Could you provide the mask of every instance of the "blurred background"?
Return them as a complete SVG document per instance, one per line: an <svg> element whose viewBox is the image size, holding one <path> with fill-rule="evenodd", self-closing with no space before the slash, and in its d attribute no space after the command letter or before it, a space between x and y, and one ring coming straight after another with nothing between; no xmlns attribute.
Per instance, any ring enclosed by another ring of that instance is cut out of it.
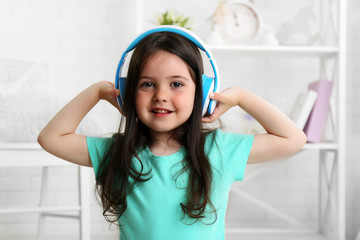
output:
<svg viewBox="0 0 360 240"><path fill-rule="evenodd" d="M359 61L360 50L358 46L360 17L356 14L360 7L360 2L355 0L344 1L348 13L339 14L341 0L277 0L231 1L202 0L194 1L154 0L150 1L108 0L0 0L0 210L0 239L36 239L40 230L44 239L80 239L79 219L49 216L31 207L46 206L78 206L83 207L82 239L118 239L117 229L105 221L94 193L94 176L91 169L83 169L82 188L83 198L79 197L79 169L72 164L61 164L44 169L41 164L57 160L41 152L36 143L37 134L60 108L86 87L100 80L114 81L116 69L121 55L132 39L143 30L161 23L180 24L190 28L209 44L219 68L221 79L221 90L233 85L249 89L269 101L290 116L294 110L298 94L306 91L310 83L323 78L334 81L331 114L335 117L328 119L320 143L307 145L304 150L290 158L248 167L244 181L235 184L231 192L227 218L227 239L261 239L263 233L270 239L359 239L360 221L360 164L358 160L360 152L360 108L355 106L360 102ZM117 130L119 116L116 109L101 101L80 124L79 133L101 137ZM223 116L224 130L245 133L263 132L259 125L239 109L233 109ZM78 214L79 210L69 207L66 212ZM335 118L335 129L330 125Z"/></svg>

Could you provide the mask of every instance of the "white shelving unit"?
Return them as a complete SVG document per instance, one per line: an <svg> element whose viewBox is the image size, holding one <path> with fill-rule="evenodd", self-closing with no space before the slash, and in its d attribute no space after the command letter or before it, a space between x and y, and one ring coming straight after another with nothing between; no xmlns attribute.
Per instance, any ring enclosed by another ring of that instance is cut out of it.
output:
<svg viewBox="0 0 360 240"><path fill-rule="evenodd" d="M325 142L313 144L309 143L304 146L303 151L319 151L319 194L318 217L318 229L306 229L306 227L301 227L301 223L277 210L260 200L236 188L232 191L237 195L250 201L287 221L294 226L299 225L295 228L279 229L251 229L235 228L227 229L228 239L237 239L241 236L245 239L333 239L345 240L345 234L345 128L346 70L346 11L347 5L346 0L329 1L323 0L321 4L330 4L331 13L328 20L334 22L334 34L335 46L298 46L294 47L288 46L277 46L273 47L263 46L234 46L230 45L224 46L209 45L215 55L221 55L228 54L229 56L258 57L279 57L312 58L319 59L321 68L319 78L327 78L334 82L333 99L333 104L331 107L334 137L334 142ZM335 65L329 65L328 60L334 60ZM329 69L332 74L326 74Z"/></svg>
<svg viewBox="0 0 360 240"><path fill-rule="evenodd" d="M274 47L262 46L210 46L214 53L219 55L228 54L232 56L257 57L281 57L314 58L319 59L321 68L319 78L323 77L328 78L334 82L333 98L335 104L331 106L333 126L333 130L335 138L333 142L325 142L313 144L309 143L304 146L303 151L319 151L319 188L318 229L308 229L301 227L299 222L247 193L235 188L233 192L242 198L246 198L259 206L264 208L287 221L294 226L300 226L292 229L244 229L240 228L234 229L227 229L229 240L234 235L236 240L239 236L254 239L333 239L345 240L345 117L346 57L346 1L341 0L335 1L327 1L323 0L322 4L329 3L331 11L329 21L334 21L334 39L336 43L334 46L318 46L300 47L278 46ZM336 60L334 65L328 66L328 60ZM329 69L333 73L332 76L326 76Z"/></svg>
<svg viewBox="0 0 360 240"><path fill-rule="evenodd" d="M48 169L50 167L75 166L44 151L38 143L34 142L14 142L12 143L0 143L0 168L23 168L36 167L42 169L42 178L39 196L39 202L38 206L13 206L4 208L0 206L0 215L17 214L39 214L38 229L38 239L43 239L41 238L44 227L44 219L47 217L53 217L77 219L79 223L79 236L81 240L90 240L90 194L91 188L89 183L91 170L83 167L78 167L78 203L73 205L65 206L47 206L45 202L47 191ZM22 88L24 84L30 81L32 75L39 66L43 65L47 66L48 72L47 71L48 91L52 90L53 77L54 71L54 66L48 56L43 56L39 55L33 56L25 56L11 53L3 55L1 60L27 62L32 66L20 76L12 87L4 89L0 89L0 94L5 95L9 95L13 94L18 90ZM70 212L74 214L67 214Z"/></svg>
<svg viewBox="0 0 360 240"><path fill-rule="evenodd" d="M334 82L333 99L331 114L333 123L334 141L305 145L302 151L314 151L319 153L317 159L319 163L319 182L318 229L307 229L298 221L273 208L260 200L237 189L234 189L239 196L250 200L287 221L293 226L300 225L296 228L278 229L248 229L238 228L227 229L227 239L250 239L254 240L271 239L296 239L323 240L328 239L345 240L345 121L346 111L345 107L346 93L346 32L347 0L319 0L322 32L322 39L319 46L278 46L208 45L215 55L220 55L248 57L283 57L317 59L319 60L319 79L324 77ZM143 14L145 9L143 0L136 0L137 11L136 32L142 32L144 23ZM335 44L326 44L325 39L330 37ZM330 65L329 60L333 60L334 64ZM327 73L330 69L331 74Z"/></svg>
<svg viewBox="0 0 360 240"><path fill-rule="evenodd" d="M43 239L42 232L44 228L44 217L55 217L77 219L79 222L79 240L90 240L90 193L91 189L89 183L91 170L82 167L78 167L78 177L79 197L78 204L63 206L47 206L44 202L47 190L47 167L76 166L72 164L51 155L43 150L39 144L35 143L0 143L0 168L20 168L39 167L43 169L41 189L39 195L40 197L39 206L18 206L14 207L0 208L0 214L24 214L35 213L39 214L38 239ZM67 214L70 212L75 213L76 214Z"/></svg>

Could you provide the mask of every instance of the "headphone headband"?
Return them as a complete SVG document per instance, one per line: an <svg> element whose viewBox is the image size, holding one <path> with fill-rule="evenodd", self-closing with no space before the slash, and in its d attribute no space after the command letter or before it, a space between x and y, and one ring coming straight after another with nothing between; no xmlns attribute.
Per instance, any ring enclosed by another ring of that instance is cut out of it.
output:
<svg viewBox="0 0 360 240"><path fill-rule="evenodd" d="M150 35L157 32L171 32L176 33L185 37L191 41L198 47L202 50L206 52L207 51L205 43L199 38L186 28L182 28L177 26L169 25L164 25L162 26L156 27L142 33L137 37L135 39L128 47L125 51L127 53L134 49L140 41L149 35Z"/></svg>
<svg viewBox="0 0 360 240"><path fill-rule="evenodd" d="M118 97L118 101L120 108L122 108L123 100L123 96L122 91L124 90L124 86L121 87L122 83L122 80L125 81L125 79L121 77L122 70L127 54L135 48L139 43L142 40L149 35L158 32L171 32L176 33L186 38L196 45L200 49L205 52L212 67L214 74L213 88L213 92L218 92L218 83L219 79L216 62L215 61L210 50L202 40L190 30L181 27L170 25L163 25L158 27L153 28L142 33L133 40L122 55L117 69L115 83L115 87L120 90L120 96ZM209 109L212 109L211 114L216 104L214 100L210 100L209 106L210 104Z"/></svg>

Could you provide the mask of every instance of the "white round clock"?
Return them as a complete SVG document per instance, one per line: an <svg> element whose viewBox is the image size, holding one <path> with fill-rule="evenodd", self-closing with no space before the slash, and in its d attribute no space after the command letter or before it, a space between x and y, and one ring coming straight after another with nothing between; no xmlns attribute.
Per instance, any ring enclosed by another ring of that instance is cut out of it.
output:
<svg viewBox="0 0 360 240"><path fill-rule="evenodd" d="M252 2L248 1L232 1L230 2L225 2L222 8L222 13L215 17L217 18L214 23L217 29L224 40L225 43L230 44L245 44L250 42L259 34L260 28L261 23L259 14Z"/></svg>

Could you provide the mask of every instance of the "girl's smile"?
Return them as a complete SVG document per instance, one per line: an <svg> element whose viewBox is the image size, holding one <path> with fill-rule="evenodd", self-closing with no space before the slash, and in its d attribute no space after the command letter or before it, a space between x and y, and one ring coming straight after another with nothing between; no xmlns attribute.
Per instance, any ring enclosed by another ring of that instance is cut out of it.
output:
<svg viewBox="0 0 360 240"><path fill-rule="evenodd" d="M187 65L182 59L175 55L165 51L159 51L150 57L144 68L139 81L136 93L136 112L138 117L144 124L150 128L150 132L154 135L159 134L164 135L168 137L172 130L185 123L192 113L195 95L195 84L192 78Z"/></svg>
<svg viewBox="0 0 360 240"><path fill-rule="evenodd" d="M166 109L162 108L154 108L152 111L156 117L163 117L167 116L172 113L174 112L171 110Z"/></svg>

